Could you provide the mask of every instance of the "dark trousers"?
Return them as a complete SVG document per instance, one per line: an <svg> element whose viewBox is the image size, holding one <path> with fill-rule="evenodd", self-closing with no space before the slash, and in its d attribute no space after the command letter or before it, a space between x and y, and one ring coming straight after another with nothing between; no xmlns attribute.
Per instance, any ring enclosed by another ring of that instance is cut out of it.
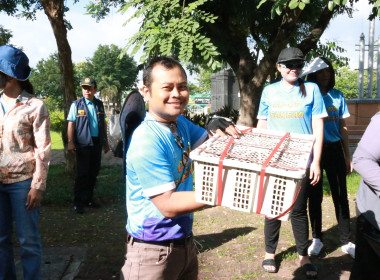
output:
<svg viewBox="0 0 380 280"><path fill-rule="evenodd" d="M309 214L313 238L317 238L322 239L322 210L321 206L323 198L323 170L325 170L329 184L335 209L335 213L338 224L340 235L340 240L342 245L347 244L350 240L351 235L350 228L350 218L349 205L347 197L346 176L346 168L345 157L341 141L338 142L326 143L323 146L321 161L321 178L317 185L311 190L309 201Z"/></svg>
<svg viewBox="0 0 380 280"><path fill-rule="evenodd" d="M93 139L96 143L94 146L90 146L81 148L76 148L76 156L77 166L74 189L74 205L83 206L87 204L92 201L94 188L96 183L101 164L101 158L102 146L98 144L97 138Z"/></svg>
<svg viewBox="0 0 380 280"><path fill-rule="evenodd" d="M310 188L314 187L310 185L309 174L308 171L304 180L303 180L301 189L290 216L293 232L294 237L296 242L296 246L298 254L302 256L307 256L308 241L309 231L307 211L307 199L309 195ZM280 233L281 221L277 219L271 219L265 218L264 232L265 236L266 252L274 254L277 247Z"/></svg>
<svg viewBox="0 0 380 280"><path fill-rule="evenodd" d="M363 215L359 215L357 219L356 240L355 258L354 263L351 270L350 280L375 280L380 279L380 230L372 225Z"/></svg>

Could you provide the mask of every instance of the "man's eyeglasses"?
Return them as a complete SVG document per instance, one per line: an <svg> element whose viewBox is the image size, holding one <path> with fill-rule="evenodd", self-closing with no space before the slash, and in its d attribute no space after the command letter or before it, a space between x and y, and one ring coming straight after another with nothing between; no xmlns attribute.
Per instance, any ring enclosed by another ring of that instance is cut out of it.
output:
<svg viewBox="0 0 380 280"><path fill-rule="evenodd" d="M305 63L303 62L298 62L294 63L288 62L284 62L286 63L282 63L278 64L283 68L290 69L302 69L304 67Z"/></svg>

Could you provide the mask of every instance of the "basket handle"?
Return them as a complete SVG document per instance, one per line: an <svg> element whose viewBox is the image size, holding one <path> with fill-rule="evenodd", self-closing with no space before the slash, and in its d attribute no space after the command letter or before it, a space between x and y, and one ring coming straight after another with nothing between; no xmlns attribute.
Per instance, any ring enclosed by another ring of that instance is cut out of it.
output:
<svg viewBox="0 0 380 280"><path fill-rule="evenodd" d="M274 155L278 150L283 142L284 142L286 138L288 138L290 133L288 131L281 139L270 154L262 165L260 173L259 189L258 196L258 202L256 212L258 214L262 213L261 212L262 205L263 199L263 189L265 174L266 168L270 161Z"/></svg>

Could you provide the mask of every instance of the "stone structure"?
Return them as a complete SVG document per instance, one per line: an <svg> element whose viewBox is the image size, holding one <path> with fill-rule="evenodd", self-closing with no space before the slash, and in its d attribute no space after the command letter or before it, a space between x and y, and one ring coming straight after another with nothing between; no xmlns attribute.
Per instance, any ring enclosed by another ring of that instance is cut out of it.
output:
<svg viewBox="0 0 380 280"><path fill-rule="evenodd" d="M231 107L236 110L239 110L240 104L240 94L239 85L235 75L232 69L228 68L229 69L224 69L216 73L211 75L211 112L214 112L226 105L232 106Z"/></svg>

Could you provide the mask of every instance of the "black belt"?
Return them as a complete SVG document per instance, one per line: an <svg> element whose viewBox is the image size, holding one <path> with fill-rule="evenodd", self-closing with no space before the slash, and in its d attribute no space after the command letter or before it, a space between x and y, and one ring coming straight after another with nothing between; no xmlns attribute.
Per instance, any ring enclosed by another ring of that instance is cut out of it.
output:
<svg viewBox="0 0 380 280"><path fill-rule="evenodd" d="M184 247L189 241L193 236L192 234L190 235L185 238L177 239L173 239L161 241L146 241L136 238L133 237L128 234L127 235L127 243L129 243L131 241L137 243L141 243L154 245L170 247L171 246Z"/></svg>

